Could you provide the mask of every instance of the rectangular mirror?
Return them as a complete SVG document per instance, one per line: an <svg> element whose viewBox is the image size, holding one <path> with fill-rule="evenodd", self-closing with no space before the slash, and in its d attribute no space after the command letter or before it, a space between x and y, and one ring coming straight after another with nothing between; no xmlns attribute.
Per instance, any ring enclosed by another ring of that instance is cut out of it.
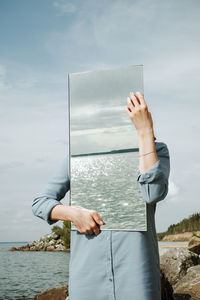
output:
<svg viewBox="0 0 200 300"><path fill-rule="evenodd" d="M88 209L94 209L101 215L106 224L101 226L101 230L112 230L143 231L147 231L146 212L146 203L142 197L139 185L136 179L136 174L139 167L139 159L138 136L134 125L126 113L124 108L127 104L127 98L130 92L135 92L139 91L143 93L143 65L131 66L69 74L68 78L69 90L69 147L70 159L69 163L70 175L70 190L69 205L77 206L81 206ZM71 223L71 230L78 230L73 223Z"/></svg>

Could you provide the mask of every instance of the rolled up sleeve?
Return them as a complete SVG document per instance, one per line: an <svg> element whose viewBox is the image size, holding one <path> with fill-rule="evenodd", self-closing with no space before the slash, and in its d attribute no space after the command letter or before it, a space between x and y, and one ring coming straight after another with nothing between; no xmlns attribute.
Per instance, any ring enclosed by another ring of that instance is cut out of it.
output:
<svg viewBox="0 0 200 300"><path fill-rule="evenodd" d="M68 167L69 163L68 158L67 156L63 161L58 170L49 180L47 184L44 188L34 200L33 199L32 206L32 211L34 215L46 221L50 225L55 223L59 220L51 220L49 219L51 210L52 210L54 206L58 205L64 205L60 202L61 198L62 200L68 191L69 191L70 187L69 171Z"/></svg>
<svg viewBox="0 0 200 300"><path fill-rule="evenodd" d="M137 172L137 181L139 182L142 195L145 201L149 204L154 204L162 200L167 196L168 192L168 182L170 171L170 159L169 152L168 148L166 144L161 142L155 142L157 157L158 155L158 160L147 172L142 174L138 169Z"/></svg>

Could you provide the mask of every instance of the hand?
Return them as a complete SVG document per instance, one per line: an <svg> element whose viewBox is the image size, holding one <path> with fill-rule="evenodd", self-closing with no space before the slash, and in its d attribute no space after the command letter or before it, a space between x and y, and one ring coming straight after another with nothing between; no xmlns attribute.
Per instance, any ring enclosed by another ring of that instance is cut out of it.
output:
<svg viewBox="0 0 200 300"><path fill-rule="evenodd" d="M77 228L80 233L89 233L91 236L94 232L97 236L99 234L100 230L100 225L104 225L105 223L102 219L100 215L94 210L92 210L86 209L80 206L71 206L72 210L71 217L72 221Z"/></svg>
<svg viewBox="0 0 200 300"><path fill-rule="evenodd" d="M131 99L127 98L128 104L125 108L127 114L134 125L138 133L139 134L145 132L153 131L153 123L151 114L148 110L148 108L143 95L142 93L137 92L136 94L132 93L130 93L130 98Z"/></svg>

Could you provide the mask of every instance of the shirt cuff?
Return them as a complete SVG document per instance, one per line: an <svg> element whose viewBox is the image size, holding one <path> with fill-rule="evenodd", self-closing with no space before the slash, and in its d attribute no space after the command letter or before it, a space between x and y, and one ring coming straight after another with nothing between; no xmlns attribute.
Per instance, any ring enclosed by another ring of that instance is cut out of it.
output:
<svg viewBox="0 0 200 300"><path fill-rule="evenodd" d="M161 167L161 163L159 159L147 172L142 174L138 169L137 172L137 181L141 183L150 183L158 179L163 178L163 173Z"/></svg>

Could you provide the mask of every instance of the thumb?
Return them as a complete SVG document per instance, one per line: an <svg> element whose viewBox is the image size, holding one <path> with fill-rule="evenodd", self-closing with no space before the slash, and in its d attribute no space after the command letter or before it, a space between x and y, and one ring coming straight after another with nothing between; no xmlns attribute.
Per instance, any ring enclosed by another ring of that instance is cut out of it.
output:
<svg viewBox="0 0 200 300"><path fill-rule="evenodd" d="M104 225L105 223L102 219L102 217L96 212L94 212L93 215L93 217L96 223L100 225Z"/></svg>

